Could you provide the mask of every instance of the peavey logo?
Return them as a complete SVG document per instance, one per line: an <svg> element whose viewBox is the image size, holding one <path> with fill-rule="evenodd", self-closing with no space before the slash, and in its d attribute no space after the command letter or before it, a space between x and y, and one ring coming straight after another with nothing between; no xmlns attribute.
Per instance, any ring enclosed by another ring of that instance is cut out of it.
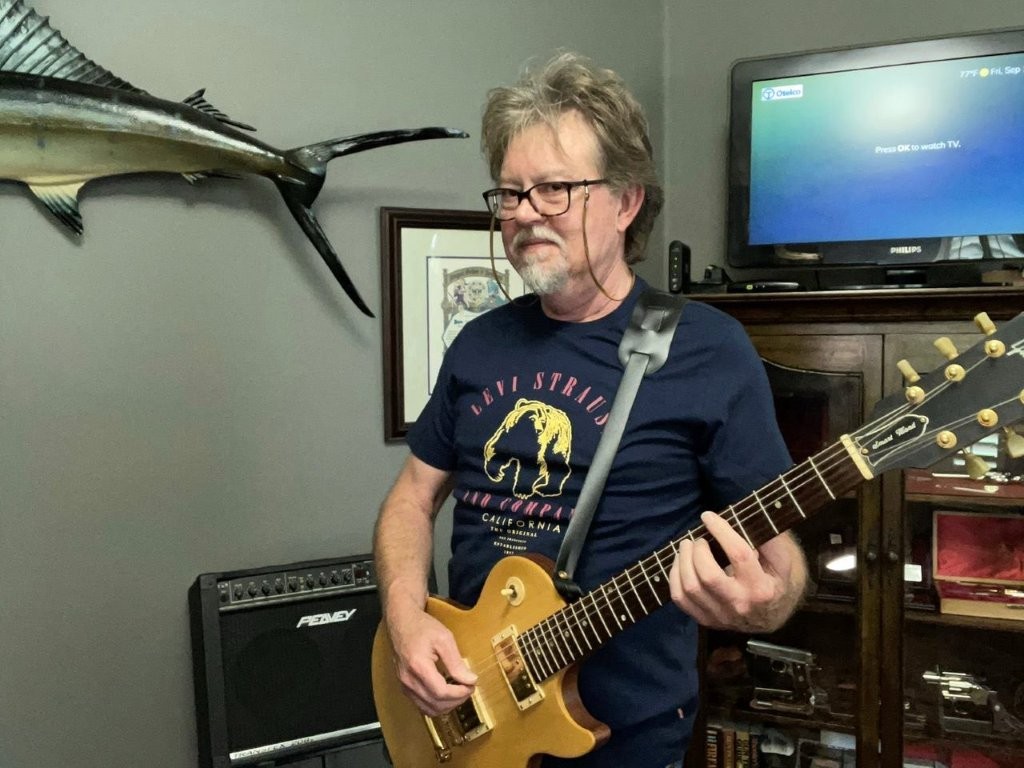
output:
<svg viewBox="0 0 1024 768"><path fill-rule="evenodd" d="M323 613L306 615L301 617L298 622L295 628L309 627L348 621L355 614L357 609L341 610L331 613Z"/></svg>

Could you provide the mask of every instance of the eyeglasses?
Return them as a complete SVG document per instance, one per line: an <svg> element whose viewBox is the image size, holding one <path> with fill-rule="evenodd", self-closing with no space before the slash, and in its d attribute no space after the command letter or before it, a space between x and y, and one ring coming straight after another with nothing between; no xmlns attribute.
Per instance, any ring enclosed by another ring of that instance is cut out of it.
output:
<svg viewBox="0 0 1024 768"><path fill-rule="evenodd" d="M484 192L483 197L491 214L498 220L504 221L513 219L523 199L528 200L538 214L544 216L558 216L568 211L571 201L571 189L582 186L587 194L588 185L606 184L609 180L603 179L572 181L552 181L542 182L522 191L509 188L496 188Z"/></svg>

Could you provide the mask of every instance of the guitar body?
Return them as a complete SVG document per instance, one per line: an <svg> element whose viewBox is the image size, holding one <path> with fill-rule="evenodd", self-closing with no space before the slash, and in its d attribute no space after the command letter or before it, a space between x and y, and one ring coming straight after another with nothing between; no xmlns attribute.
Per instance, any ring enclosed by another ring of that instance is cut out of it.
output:
<svg viewBox="0 0 1024 768"><path fill-rule="evenodd" d="M538 685L544 698L521 710L496 660L491 638L514 625L521 632L565 606L549 575L550 560L533 556L509 556L498 562L489 574L476 607L466 609L442 598L428 598L427 611L453 632L461 653L478 677L476 695L491 725L488 731L451 748L450 757L442 764L455 768L515 768L539 765L542 752L568 758L585 754L607 739L609 729L588 714L577 697L575 665L560 671ZM395 768L435 768L441 762L424 716L404 694L395 675L392 647L383 622L377 630L372 655L372 677L375 703L387 747ZM516 597L501 594L509 585L516 591Z"/></svg>

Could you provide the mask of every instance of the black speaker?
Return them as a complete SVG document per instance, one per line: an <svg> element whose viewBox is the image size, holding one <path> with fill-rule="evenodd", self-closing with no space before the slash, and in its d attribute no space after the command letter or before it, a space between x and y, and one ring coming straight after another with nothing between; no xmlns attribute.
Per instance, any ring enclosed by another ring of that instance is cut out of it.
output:
<svg viewBox="0 0 1024 768"><path fill-rule="evenodd" d="M670 243L669 248L668 271L668 290L673 294L688 293L690 288L691 250L685 243L675 240Z"/></svg>
<svg viewBox="0 0 1024 768"><path fill-rule="evenodd" d="M342 745L380 738L380 728L373 702L370 668L372 640L381 616L371 555L359 555L337 559L311 561L239 571L201 574L189 589L189 602L200 766L206 768L283 763L300 756L327 752Z"/></svg>

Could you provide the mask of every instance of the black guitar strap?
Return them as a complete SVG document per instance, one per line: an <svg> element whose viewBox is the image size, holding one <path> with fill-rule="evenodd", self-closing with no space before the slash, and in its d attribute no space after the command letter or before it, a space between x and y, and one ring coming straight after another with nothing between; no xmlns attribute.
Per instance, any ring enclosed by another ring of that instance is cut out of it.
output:
<svg viewBox="0 0 1024 768"><path fill-rule="evenodd" d="M686 297L649 288L639 297L618 350L619 361L625 369L589 472L582 487L579 499L561 546L555 567L554 584L563 598L571 602L583 593L573 579L573 574L596 507L617 449L641 380L645 375L657 372L665 363Z"/></svg>

